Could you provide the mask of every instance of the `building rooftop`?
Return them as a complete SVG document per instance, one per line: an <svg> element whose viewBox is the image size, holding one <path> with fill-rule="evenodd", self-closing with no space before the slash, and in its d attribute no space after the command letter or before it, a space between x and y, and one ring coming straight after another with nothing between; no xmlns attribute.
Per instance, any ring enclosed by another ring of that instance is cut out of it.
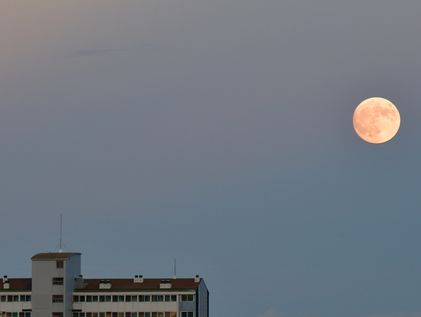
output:
<svg viewBox="0 0 421 317"><path fill-rule="evenodd" d="M10 284L9 289L4 289L3 285L4 283L2 278L0 278L0 292L3 291L31 291L32 287L32 279L30 278L9 278L8 280L9 286Z"/></svg>
<svg viewBox="0 0 421 317"><path fill-rule="evenodd" d="M136 291L153 291L158 290L162 291L187 290L196 290L200 284L200 280L197 281L193 278L161 279L144 279L142 283L136 282L132 279L83 279L83 286L75 290L75 292L95 292ZM3 279L0 277L0 292L9 291L31 291L32 287L32 278L8 278L9 286L8 290L3 288ZM100 288L100 284L106 282L110 283L110 287L106 289ZM162 288L161 285L162 281L165 284L171 284L171 288Z"/></svg>
<svg viewBox="0 0 421 317"><path fill-rule="evenodd" d="M83 287L76 289L75 292L96 291L131 291L154 290L196 290L200 283L200 279L197 283L194 278L188 278L166 279L167 280L159 279L144 279L143 282L135 282L133 278L131 279L109 279L105 280L101 279L83 279L84 284ZM110 288L106 289L101 289L100 284L106 282L110 284ZM166 288L161 287L161 283L168 285L170 284L170 287Z"/></svg>
<svg viewBox="0 0 421 317"><path fill-rule="evenodd" d="M30 259L34 260L64 260L76 255L81 255L81 253L69 252L49 252L45 253L39 253L35 255Z"/></svg>

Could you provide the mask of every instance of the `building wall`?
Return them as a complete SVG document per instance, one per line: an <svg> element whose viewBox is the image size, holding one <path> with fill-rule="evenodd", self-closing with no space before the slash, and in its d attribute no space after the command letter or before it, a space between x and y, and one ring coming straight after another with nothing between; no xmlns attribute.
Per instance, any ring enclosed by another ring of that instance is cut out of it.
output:
<svg viewBox="0 0 421 317"><path fill-rule="evenodd" d="M209 302L208 304L209 298L209 293L207 288L203 280L204 279L202 279L199 285L199 287L197 291L197 298L198 302L197 309L198 317L209 317L208 314L208 308Z"/></svg>
<svg viewBox="0 0 421 317"><path fill-rule="evenodd" d="M182 312L193 312L194 317L201 317L203 317L199 315L199 316L196 315L196 306L197 298L195 293L190 293L193 294L193 301L180 301L179 306L179 310L177 316L182 316Z"/></svg>
<svg viewBox="0 0 421 317"><path fill-rule="evenodd" d="M176 312L177 316L181 316L180 311L195 311L195 300L192 302L181 302L181 295L188 294L195 296L195 293L191 291L175 292L137 292L81 292L79 291L74 294L80 296L103 296L137 296L142 295L146 296L161 295L163 296L168 295L177 295L177 301L151 302L141 302L137 301L125 302L75 302L72 309L84 312Z"/></svg>
<svg viewBox="0 0 421 317"><path fill-rule="evenodd" d="M81 255L75 255L67 259L64 264L64 273L65 271L64 280L64 308L65 312L64 317L72 317L73 301L73 291L75 288L75 278L79 277L81 273Z"/></svg>
<svg viewBox="0 0 421 317"><path fill-rule="evenodd" d="M74 303L74 308L86 312L178 312L178 302L94 302L88 303ZM113 293L111 294L91 293L88 295L96 295L100 296L105 295L135 295L130 293ZM148 293L142 293L143 296Z"/></svg>
<svg viewBox="0 0 421 317"><path fill-rule="evenodd" d="M72 296L74 285L74 277L80 274L80 255L76 255L64 260L64 268L57 268L56 264L57 260L34 260L32 263L32 317L51 317L53 312L63 312L65 317L72 317ZM52 295L63 295L64 299L63 303L52 303ZM64 279L64 285L53 285L52 280L56 277L60 277Z"/></svg>
<svg viewBox="0 0 421 317"><path fill-rule="evenodd" d="M0 317L2 312L20 312L27 311L31 310L32 306L30 301L23 301L19 300L19 301L8 302L0 301ZM29 292L2 292L4 291L0 292L0 296L12 296L19 296L19 299L23 294L23 296L27 296L32 294Z"/></svg>
<svg viewBox="0 0 421 317"><path fill-rule="evenodd" d="M52 277L64 277L64 273L63 269L56 269L56 261L32 261L32 309L33 313L32 316L37 317L44 317L51 316L52 312L62 308L52 304L52 294L63 294L63 290L56 286L52 285Z"/></svg>

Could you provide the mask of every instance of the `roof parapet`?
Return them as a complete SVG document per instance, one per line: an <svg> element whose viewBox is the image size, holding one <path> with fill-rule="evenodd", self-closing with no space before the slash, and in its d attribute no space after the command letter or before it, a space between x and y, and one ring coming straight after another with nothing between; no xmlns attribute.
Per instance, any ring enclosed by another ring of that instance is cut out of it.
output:
<svg viewBox="0 0 421 317"><path fill-rule="evenodd" d="M165 280L161 280L160 283L160 289L171 289L172 287L172 285L171 280L167 280L167 279Z"/></svg>
<svg viewBox="0 0 421 317"><path fill-rule="evenodd" d="M99 289L111 289L111 281L109 280L101 280L99 284Z"/></svg>
<svg viewBox="0 0 421 317"><path fill-rule="evenodd" d="M144 281L143 275L135 275L134 279L133 280L134 283L143 283Z"/></svg>
<svg viewBox="0 0 421 317"><path fill-rule="evenodd" d="M10 289L10 285L9 280L7 275L4 275L3 278L3 289Z"/></svg>

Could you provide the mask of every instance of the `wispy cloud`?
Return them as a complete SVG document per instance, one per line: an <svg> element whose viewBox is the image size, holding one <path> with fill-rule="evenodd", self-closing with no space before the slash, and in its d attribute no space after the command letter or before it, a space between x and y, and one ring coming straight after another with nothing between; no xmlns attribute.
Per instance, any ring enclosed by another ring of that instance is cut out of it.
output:
<svg viewBox="0 0 421 317"><path fill-rule="evenodd" d="M421 317L421 312L396 312L398 313L393 313L379 314L367 316L365 317Z"/></svg>
<svg viewBox="0 0 421 317"><path fill-rule="evenodd" d="M396 313L391 313L377 314L365 316L363 317L421 317L421 312L394 312ZM291 317L291 316L284 313L281 313L276 311L272 309L270 309L262 313L256 317Z"/></svg>
<svg viewBox="0 0 421 317"><path fill-rule="evenodd" d="M258 317L288 317L284 314L280 313L273 310L269 310L259 315Z"/></svg>
<svg viewBox="0 0 421 317"><path fill-rule="evenodd" d="M84 49L76 50L72 52L67 56L73 58L81 57L100 56L114 53L123 52L127 50L125 49L111 48L95 48L91 49Z"/></svg>

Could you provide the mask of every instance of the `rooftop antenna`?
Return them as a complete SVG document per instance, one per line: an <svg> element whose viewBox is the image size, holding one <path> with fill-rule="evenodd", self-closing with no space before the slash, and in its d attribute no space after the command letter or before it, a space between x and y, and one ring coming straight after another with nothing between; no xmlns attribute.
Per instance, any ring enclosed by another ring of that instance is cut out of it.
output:
<svg viewBox="0 0 421 317"><path fill-rule="evenodd" d="M176 258L174 258L173 269L173 278L176 279L177 275L177 263Z"/></svg>
<svg viewBox="0 0 421 317"><path fill-rule="evenodd" d="M63 216L64 215L60 214L60 230L59 247L59 252L61 253L63 252L63 248L62 244L63 240Z"/></svg>

